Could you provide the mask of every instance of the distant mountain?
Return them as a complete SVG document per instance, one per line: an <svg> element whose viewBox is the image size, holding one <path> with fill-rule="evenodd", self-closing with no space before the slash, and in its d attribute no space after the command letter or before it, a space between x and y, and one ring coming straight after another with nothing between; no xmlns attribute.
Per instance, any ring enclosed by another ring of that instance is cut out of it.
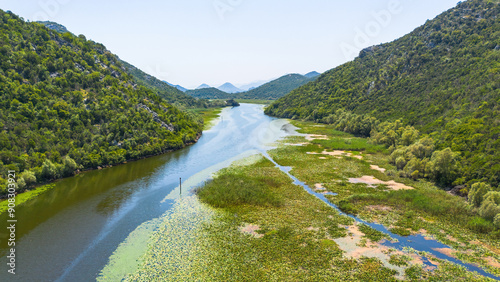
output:
<svg viewBox="0 0 500 282"><path fill-rule="evenodd" d="M166 81L162 81L164 82L173 87L174 87L183 92L187 92L185 91L189 90L179 85L175 85L170 83Z"/></svg>
<svg viewBox="0 0 500 282"><path fill-rule="evenodd" d="M196 88L197 89L201 89L210 88L212 87L206 84L203 84Z"/></svg>
<svg viewBox="0 0 500 282"><path fill-rule="evenodd" d="M179 106L181 105L186 108L204 108L209 106L208 101L204 100L198 100L192 97L177 89L177 88L146 73L134 66L124 61L121 61L124 66L126 70L134 79L138 84L145 86L153 90L155 90L158 95L166 100L170 103L175 104Z"/></svg>
<svg viewBox="0 0 500 282"><path fill-rule="evenodd" d="M313 71L311 72L304 75L304 76L308 78L312 78L316 77L320 75L321 74L315 71Z"/></svg>
<svg viewBox="0 0 500 282"><path fill-rule="evenodd" d="M242 99L261 99L274 100L282 97L287 94L291 91L313 80L314 76L310 78L299 74L289 74L267 83L261 86L238 95Z"/></svg>
<svg viewBox="0 0 500 282"><path fill-rule="evenodd" d="M38 21L38 23L42 24L48 28L56 31L60 33L64 33L69 32L66 27L58 23L49 21Z"/></svg>
<svg viewBox="0 0 500 282"><path fill-rule="evenodd" d="M222 91L216 88L211 87L209 88L204 88L192 90L189 90L185 92L186 94L191 96L195 98L206 99L228 99L239 98L233 94L230 94Z"/></svg>
<svg viewBox="0 0 500 282"><path fill-rule="evenodd" d="M217 88L218 89L224 92L229 93L237 93L242 92L244 91L238 88L232 84L228 82L222 85Z"/></svg>
<svg viewBox="0 0 500 282"><path fill-rule="evenodd" d="M330 122L339 110L345 110L360 115L368 115L383 121L399 120L415 127L435 140L438 149L450 148L460 154L460 183L470 183L478 180L488 182L496 187L500 184L500 36L500 6L497 1L479 0L460 1L457 6L428 21L410 33L392 42L363 49L356 59L322 74L318 79L295 90L266 108L266 113L274 116Z"/></svg>

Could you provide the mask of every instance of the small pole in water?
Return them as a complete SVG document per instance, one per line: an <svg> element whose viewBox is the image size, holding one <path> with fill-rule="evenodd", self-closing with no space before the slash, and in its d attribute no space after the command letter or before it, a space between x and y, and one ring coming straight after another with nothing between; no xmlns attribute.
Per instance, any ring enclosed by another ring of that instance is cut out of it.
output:
<svg viewBox="0 0 500 282"><path fill-rule="evenodd" d="M182 194L182 179L180 178L179 182L180 180L180 194Z"/></svg>

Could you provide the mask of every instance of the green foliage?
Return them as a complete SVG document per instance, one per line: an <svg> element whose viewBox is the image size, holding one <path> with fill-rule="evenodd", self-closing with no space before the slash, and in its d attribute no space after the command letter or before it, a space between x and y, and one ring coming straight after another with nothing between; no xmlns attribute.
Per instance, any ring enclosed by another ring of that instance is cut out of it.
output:
<svg viewBox="0 0 500 282"><path fill-rule="evenodd" d="M471 230L480 233L486 234L492 232L494 228L492 222L480 217L475 217L467 223L467 227Z"/></svg>
<svg viewBox="0 0 500 282"><path fill-rule="evenodd" d="M236 93L234 94L227 93L215 88L203 88L201 89L190 90L186 91L186 94L195 98L204 99L224 99L222 100L231 99L235 99L240 97Z"/></svg>
<svg viewBox="0 0 500 282"><path fill-rule="evenodd" d="M359 224L358 227L360 231L364 233L366 238L367 238L373 242L378 242L387 237L385 234L372 228L365 224Z"/></svg>
<svg viewBox="0 0 500 282"><path fill-rule="evenodd" d="M161 96L174 100L184 98L190 101L195 101L187 96L168 96L166 90L154 89L136 84L135 78L129 74L121 61L101 44L86 40L84 36L77 37L69 33L62 34L48 29L41 24L25 22L14 14L0 11L0 175L5 179L7 170L14 170L19 174L27 170L34 172L37 178L23 178L27 186L34 184L32 180L42 182L73 174L76 169L84 169L115 164L180 148L196 140L202 129L202 121L167 103Z"/></svg>
<svg viewBox="0 0 500 282"><path fill-rule="evenodd" d="M481 182L472 185L468 194L468 200L470 204L476 206L474 207L478 207L482 204L484 196L490 191L491 191L491 186L485 183Z"/></svg>
<svg viewBox="0 0 500 282"><path fill-rule="evenodd" d="M402 124L410 125L433 138L437 150L449 149L460 154L458 175L462 183L482 181L498 187L500 183L500 143L498 138L500 131L499 115L500 109L500 52L497 48L500 44L498 31L500 26L497 16L500 12L499 1L471 0L461 2L454 8L429 21L409 34L393 42L364 49L358 58L323 74L316 80L296 89L267 108L266 113L275 116L332 123L338 110L342 109L361 116L368 115L382 121L393 121L400 120ZM400 145L410 145L416 138L415 131L399 132L382 129L383 134L372 136L388 146L395 146L399 135ZM449 182L453 171L434 171L430 176L441 182ZM427 173L419 169L420 174Z"/></svg>
<svg viewBox="0 0 500 282"><path fill-rule="evenodd" d="M37 181L36 177L34 172L27 170L22 173L21 173L20 177L25 181L25 183L28 187L34 185Z"/></svg>
<svg viewBox="0 0 500 282"><path fill-rule="evenodd" d="M440 184L447 185L452 183L457 177L459 170L458 157L457 153L452 152L450 148L447 148L441 151L435 151L432 155L431 159L428 165L429 169L429 174L433 180Z"/></svg>
<svg viewBox="0 0 500 282"><path fill-rule="evenodd" d="M273 188L278 186L280 184L272 179L250 177L242 172L237 172L227 173L223 172L218 177L211 181L206 183L202 188L198 189L197 194L200 200L215 207L223 208L248 204L248 205L267 206L281 206L281 201L278 194L273 193Z"/></svg>
<svg viewBox="0 0 500 282"><path fill-rule="evenodd" d="M275 100L287 94L291 91L315 79L315 77L311 78L298 74L289 74L246 92L236 93L227 93L216 88L205 88L186 91L186 94L196 98L207 99L246 99L269 100Z"/></svg>
<svg viewBox="0 0 500 282"><path fill-rule="evenodd" d="M354 137L349 139L343 138L332 138L328 140L317 139L311 142L314 144L318 144L321 145L325 148L331 150L338 150L361 151L365 151L368 153L383 152L387 149L383 146L370 143L366 138L356 138Z"/></svg>
<svg viewBox="0 0 500 282"><path fill-rule="evenodd" d="M498 229L500 230L500 213L496 215L494 219L494 226Z"/></svg>
<svg viewBox="0 0 500 282"><path fill-rule="evenodd" d="M487 193L486 193L484 197L484 199L479 209L479 212L480 216L486 219L493 221L498 214L500 214L500 192L495 191L491 191Z"/></svg>
<svg viewBox="0 0 500 282"><path fill-rule="evenodd" d="M284 96L289 93L293 90L315 79L316 77L311 78L298 74L288 74L277 79L260 86L254 89L242 93L238 93L238 99L258 99L275 100Z"/></svg>

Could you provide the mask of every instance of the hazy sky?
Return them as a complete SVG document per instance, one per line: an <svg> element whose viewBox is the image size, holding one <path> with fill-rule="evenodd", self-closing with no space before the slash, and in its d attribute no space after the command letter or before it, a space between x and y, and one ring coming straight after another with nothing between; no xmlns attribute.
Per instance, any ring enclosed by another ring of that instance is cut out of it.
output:
<svg viewBox="0 0 500 282"><path fill-rule="evenodd" d="M89 39L102 43L120 58L161 79L193 89L203 83L218 86L228 81L238 86L255 81L275 78L288 73L306 73L314 70L323 72L353 59L362 48L396 39L411 31L446 10L455 6L458 0L353 0L349 1L325 0L147 0L140 1L92 0L81 1L72 0L0 0L0 8L14 12L27 20L52 20L64 25L76 35L83 34Z"/></svg>

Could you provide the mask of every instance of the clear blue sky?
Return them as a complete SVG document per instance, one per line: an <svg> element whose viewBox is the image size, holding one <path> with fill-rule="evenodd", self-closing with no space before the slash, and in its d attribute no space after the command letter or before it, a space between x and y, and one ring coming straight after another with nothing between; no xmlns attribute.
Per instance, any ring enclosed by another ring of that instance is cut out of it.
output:
<svg viewBox="0 0 500 282"><path fill-rule="evenodd" d="M361 48L397 39L446 10L455 6L458 0L356 0L352 1L320 0L148 0L141 1L91 0L82 1L71 0L0 0L0 8L14 12L27 20L51 20L62 24L75 34L83 34L89 39L102 43L110 50L124 60L161 79L193 89L202 83L218 86L228 81L236 85L274 78L289 73L306 73L313 70L323 72L354 58Z"/></svg>

